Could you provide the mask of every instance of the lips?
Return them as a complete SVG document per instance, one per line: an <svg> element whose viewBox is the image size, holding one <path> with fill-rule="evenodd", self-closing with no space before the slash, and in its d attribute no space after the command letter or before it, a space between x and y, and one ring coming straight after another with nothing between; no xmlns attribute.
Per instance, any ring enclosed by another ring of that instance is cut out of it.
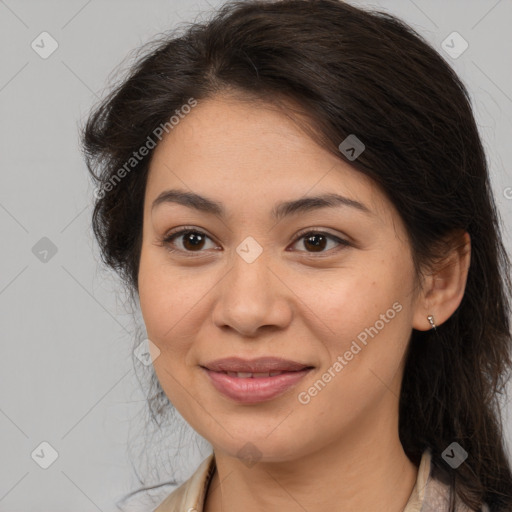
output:
<svg viewBox="0 0 512 512"><path fill-rule="evenodd" d="M267 377L270 372L290 372L303 370L307 368L311 368L311 366L290 360L273 357L262 357L252 360L248 360L236 357L220 359L206 363L202 366L210 370L218 372L223 372L260 374L266 374Z"/></svg>
<svg viewBox="0 0 512 512"><path fill-rule="evenodd" d="M293 361L274 357L267 357L251 360L246 360L234 357L212 361L201 366L208 376L210 382L216 390L225 396L239 403L246 404L252 404L270 400L277 397L296 385L314 367Z"/></svg>
<svg viewBox="0 0 512 512"><path fill-rule="evenodd" d="M258 378L273 377L285 373L284 371L268 372L233 372L227 371L229 372L222 372L232 377L245 378Z"/></svg>

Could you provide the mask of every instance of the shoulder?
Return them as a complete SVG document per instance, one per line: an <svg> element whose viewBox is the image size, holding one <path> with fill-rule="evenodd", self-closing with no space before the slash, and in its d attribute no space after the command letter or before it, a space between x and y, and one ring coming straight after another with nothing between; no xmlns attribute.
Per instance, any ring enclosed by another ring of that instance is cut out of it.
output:
<svg viewBox="0 0 512 512"><path fill-rule="evenodd" d="M182 484L164 499L153 512L187 512L190 508L196 512L202 512L205 493L206 489L215 469L215 464L214 453L204 459L190 478Z"/></svg>

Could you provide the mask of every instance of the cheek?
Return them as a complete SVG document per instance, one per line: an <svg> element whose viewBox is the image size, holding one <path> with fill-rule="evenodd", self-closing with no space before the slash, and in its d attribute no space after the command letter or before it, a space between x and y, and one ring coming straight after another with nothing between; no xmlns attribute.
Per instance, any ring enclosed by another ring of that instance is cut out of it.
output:
<svg viewBox="0 0 512 512"><path fill-rule="evenodd" d="M188 394L183 390L187 388L190 370L187 366L187 357L196 335L198 324L193 318L194 311L193 307L198 301L200 296L178 276L161 266L141 265L139 292L141 310L147 333L147 337L156 344L160 351L159 357L153 361L154 370L162 388L172 404L181 411L187 411L191 404L187 402Z"/></svg>
<svg viewBox="0 0 512 512"><path fill-rule="evenodd" d="M331 280L327 286L314 286L315 293L309 295L311 307L315 312L316 337L321 340L326 349L327 357L323 362L322 373L330 368L330 373L336 375L332 388L344 389L343 394L347 399L353 394L359 396L362 390L378 381L375 373L385 382L390 382L397 371L406 349L411 329L411 307L409 287L413 275L407 271L407 261L399 261L391 266L388 259L386 267L373 264L368 271L347 272L342 278Z"/></svg>
<svg viewBox="0 0 512 512"><path fill-rule="evenodd" d="M314 314L317 324L323 324L328 335L334 339L341 347L348 336L355 336L361 331L379 321L380 315L391 309L389 316L394 316L393 304L401 299L403 293L395 283L401 280L394 280L389 270L384 275L377 272L353 272L339 275L334 278L330 276L321 281L317 279L313 282L303 279L301 289L297 288L297 292Z"/></svg>
<svg viewBox="0 0 512 512"><path fill-rule="evenodd" d="M167 350L169 345L166 341L176 336L184 326L191 327L191 322L179 321L185 319L197 300L193 284L180 277L179 273L174 269L170 269L158 254L151 254L151 249L142 252L139 270L139 299L141 311L149 338L163 351Z"/></svg>

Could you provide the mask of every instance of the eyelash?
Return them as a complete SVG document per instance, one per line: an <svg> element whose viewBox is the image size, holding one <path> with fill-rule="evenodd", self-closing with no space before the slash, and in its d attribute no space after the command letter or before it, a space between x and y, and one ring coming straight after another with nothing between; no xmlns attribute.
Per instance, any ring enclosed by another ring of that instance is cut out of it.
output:
<svg viewBox="0 0 512 512"><path fill-rule="evenodd" d="M186 227L174 232L171 232L159 241L159 246L165 246L168 251L172 253L183 253L187 254L187 257L198 257L203 251L184 251L180 249L176 249L172 245L173 240L186 234L193 233L201 235L212 240L206 233L198 229L190 227ZM328 253L334 250L335 252L351 245L348 241L335 236L330 233L323 231L309 228L309 229L297 234L291 245L295 245L300 239L304 238L308 235L321 235L326 237L339 243L341 247L316 253L308 251L297 251L302 252L309 254L320 254L320 255ZM197 255L192 253L197 252Z"/></svg>

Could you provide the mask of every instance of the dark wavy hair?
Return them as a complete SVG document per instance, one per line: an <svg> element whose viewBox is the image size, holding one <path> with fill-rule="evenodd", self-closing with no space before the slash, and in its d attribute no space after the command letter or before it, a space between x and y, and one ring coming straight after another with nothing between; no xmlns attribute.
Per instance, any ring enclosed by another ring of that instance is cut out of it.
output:
<svg viewBox="0 0 512 512"><path fill-rule="evenodd" d="M399 435L406 454L417 465L425 448L431 450L435 476L449 483L466 505L478 510L485 501L493 512L512 511L512 473L504 443L500 398L504 395L511 367L510 299L511 295L510 262L501 239L500 220L491 191L487 163L466 88L446 61L413 29L389 13L364 10L336 0L249 0L226 3L207 19L150 41L124 78L93 111L82 128L82 143L88 168L97 185L104 187L151 135L192 97L199 101L227 92L252 101L296 105L308 121L311 136L323 147L345 161L337 146L351 133L365 143L366 150L349 165L373 179L397 209L409 233L417 274L447 253L442 241L461 232L469 232L472 244L471 260L465 293L460 306L449 319L435 330L421 332L413 329L407 352L399 406ZM142 238L143 202L152 149L117 184L96 197L92 225L105 264L117 272L134 297L138 293L137 280ZM470 454L455 471L442 460L442 452L455 440ZM167 407L161 388L149 400L155 418Z"/></svg>

